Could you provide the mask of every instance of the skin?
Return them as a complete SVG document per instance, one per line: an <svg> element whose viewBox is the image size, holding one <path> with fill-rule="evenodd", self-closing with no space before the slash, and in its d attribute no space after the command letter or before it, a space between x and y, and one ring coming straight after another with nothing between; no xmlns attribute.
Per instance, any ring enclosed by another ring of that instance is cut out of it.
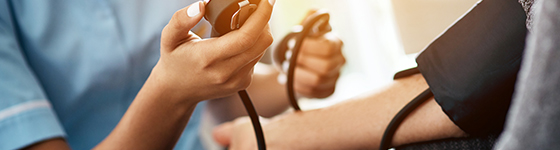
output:
<svg viewBox="0 0 560 150"><path fill-rule="evenodd" d="M272 41L272 37L267 24L272 9L271 5L262 1L261 7L255 12L240 30L233 31L219 38L205 39L200 39L197 35L190 31L204 15L204 3L196 3L192 5L200 5L201 13L191 18L186 13L189 6L176 12L162 33L161 57L148 79L127 111L115 129L94 149L172 149L186 125L197 103L203 100L211 99L208 106L213 114L224 121L230 121L237 117L245 115L245 109L235 92L247 88L259 112L270 117L284 111L289 106L284 85L277 83L278 71L269 65L258 65L253 76L254 67ZM295 86L296 93L309 97L326 97L332 94L340 69L345 62L341 52L342 42L333 35L326 35L322 37L306 39L298 62ZM63 138L52 138L29 146L23 149L39 150L48 149L70 149L68 145ZM220 48L214 45L225 45Z"/></svg>
<svg viewBox="0 0 560 150"><path fill-rule="evenodd" d="M253 67L262 56L267 48L272 42L272 37L267 25L272 11L272 5L262 0L260 6L248 20L243 27L218 38L206 39L202 40L195 34L190 31L203 17L205 5L203 2L198 2L176 12L162 32L161 47L161 57L144 85L115 129L100 143L93 149L172 149L186 125L197 103L204 100L217 98L226 96L248 87L252 79ZM62 144L61 139L53 139L28 147L29 149L44 148L57 145L57 149L69 149L68 144ZM201 13L192 17L187 16L187 9L194 5L199 5ZM212 45L224 45L218 47Z"/></svg>
<svg viewBox="0 0 560 150"><path fill-rule="evenodd" d="M337 80L340 74L340 70L345 62L341 49L342 43L337 37L332 34L327 34L323 36L315 38L308 38L304 40L296 69L294 85L294 89L300 96L316 98L323 98L331 95L334 91ZM258 64L253 79L254 82L248 87L248 91L259 114L264 117L272 117L283 112L290 107L288 99L285 85L277 82L278 75L280 74L276 69L268 65L262 64ZM234 95L209 101L207 106L210 113L220 122L229 121L241 116L246 116L246 110L238 96L235 93Z"/></svg>
<svg viewBox="0 0 560 150"><path fill-rule="evenodd" d="M289 114L263 121L263 128L268 149L272 150L279 149L378 149L383 133L393 116L412 99L429 87L421 74L410 76L393 82L385 88L327 108ZM450 120L432 97L410 114L396 131L392 144L394 146L417 142L454 137L462 137L467 135ZM244 150L257 149L252 127L248 118L240 118L217 127L214 131L214 138L220 144L232 150Z"/></svg>

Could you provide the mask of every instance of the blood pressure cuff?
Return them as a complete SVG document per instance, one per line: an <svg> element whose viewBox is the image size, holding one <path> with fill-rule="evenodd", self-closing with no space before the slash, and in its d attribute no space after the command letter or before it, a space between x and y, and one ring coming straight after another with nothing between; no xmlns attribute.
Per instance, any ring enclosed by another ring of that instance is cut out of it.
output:
<svg viewBox="0 0 560 150"><path fill-rule="evenodd" d="M437 102L452 121L468 134L477 135L501 132L507 111L509 107L521 61L527 32L525 25L526 16L522 7L516 0L486 0L479 3L467 14L458 21L443 34L429 45L417 58L418 68L425 78L431 89Z"/></svg>

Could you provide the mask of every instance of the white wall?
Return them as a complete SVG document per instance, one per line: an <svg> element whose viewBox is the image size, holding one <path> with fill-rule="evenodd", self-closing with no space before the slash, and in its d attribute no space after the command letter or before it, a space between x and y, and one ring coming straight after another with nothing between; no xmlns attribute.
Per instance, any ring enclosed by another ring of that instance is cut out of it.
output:
<svg viewBox="0 0 560 150"><path fill-rule="evenodd" d="M282 37L290 31L292 26L298 24L309 9L314 8L327 8L331 14L331 24L334 30L344 42L343 53L348 60L334 95L324 100L317 101L313 100L301 101L302 107L309 109L327 106L355 96L362 93L376 89L391 82L393 74L397 71L415 66L414 56L406 55L404 48L410 52L419 51L476 2L476 0L463 0L459 1L451 0L277 0L271 23L271 27L276 41L280 41ZM401 37L405 43L401 44Z"/></svg>

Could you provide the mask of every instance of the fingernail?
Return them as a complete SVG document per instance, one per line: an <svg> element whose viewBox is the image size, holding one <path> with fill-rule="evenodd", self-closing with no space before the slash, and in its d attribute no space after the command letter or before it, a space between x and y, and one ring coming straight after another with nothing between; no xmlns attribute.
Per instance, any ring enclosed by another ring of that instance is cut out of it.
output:
<svg viewBox="0 0 560 150"><path fill-rule="evenodd" d="M268 0L269 3L273 6L274 6L276 0Z"/></svg>
<svg viewBox="0 0 560 150"><path fill-rule="evenodd" d="M198 2L195 4L190 6L187 11L187 15L190 17L194 17L200 13L200 2Z"/></svg>

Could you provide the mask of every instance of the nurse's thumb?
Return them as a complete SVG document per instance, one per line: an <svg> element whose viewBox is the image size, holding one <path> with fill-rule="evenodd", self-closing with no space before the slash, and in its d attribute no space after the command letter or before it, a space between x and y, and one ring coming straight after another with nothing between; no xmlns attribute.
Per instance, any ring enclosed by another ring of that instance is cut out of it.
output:
<svg viewBox="0 0 560 150"><path fill-rule="evenodd" d="M161 42L162 46L168 48L173 49L186 40L188 40L192 35L188 33L202 18L204 16L205 8L205 2L199 1L188 6L175 12L168 24L165 27L162 32Z"/></svg>

